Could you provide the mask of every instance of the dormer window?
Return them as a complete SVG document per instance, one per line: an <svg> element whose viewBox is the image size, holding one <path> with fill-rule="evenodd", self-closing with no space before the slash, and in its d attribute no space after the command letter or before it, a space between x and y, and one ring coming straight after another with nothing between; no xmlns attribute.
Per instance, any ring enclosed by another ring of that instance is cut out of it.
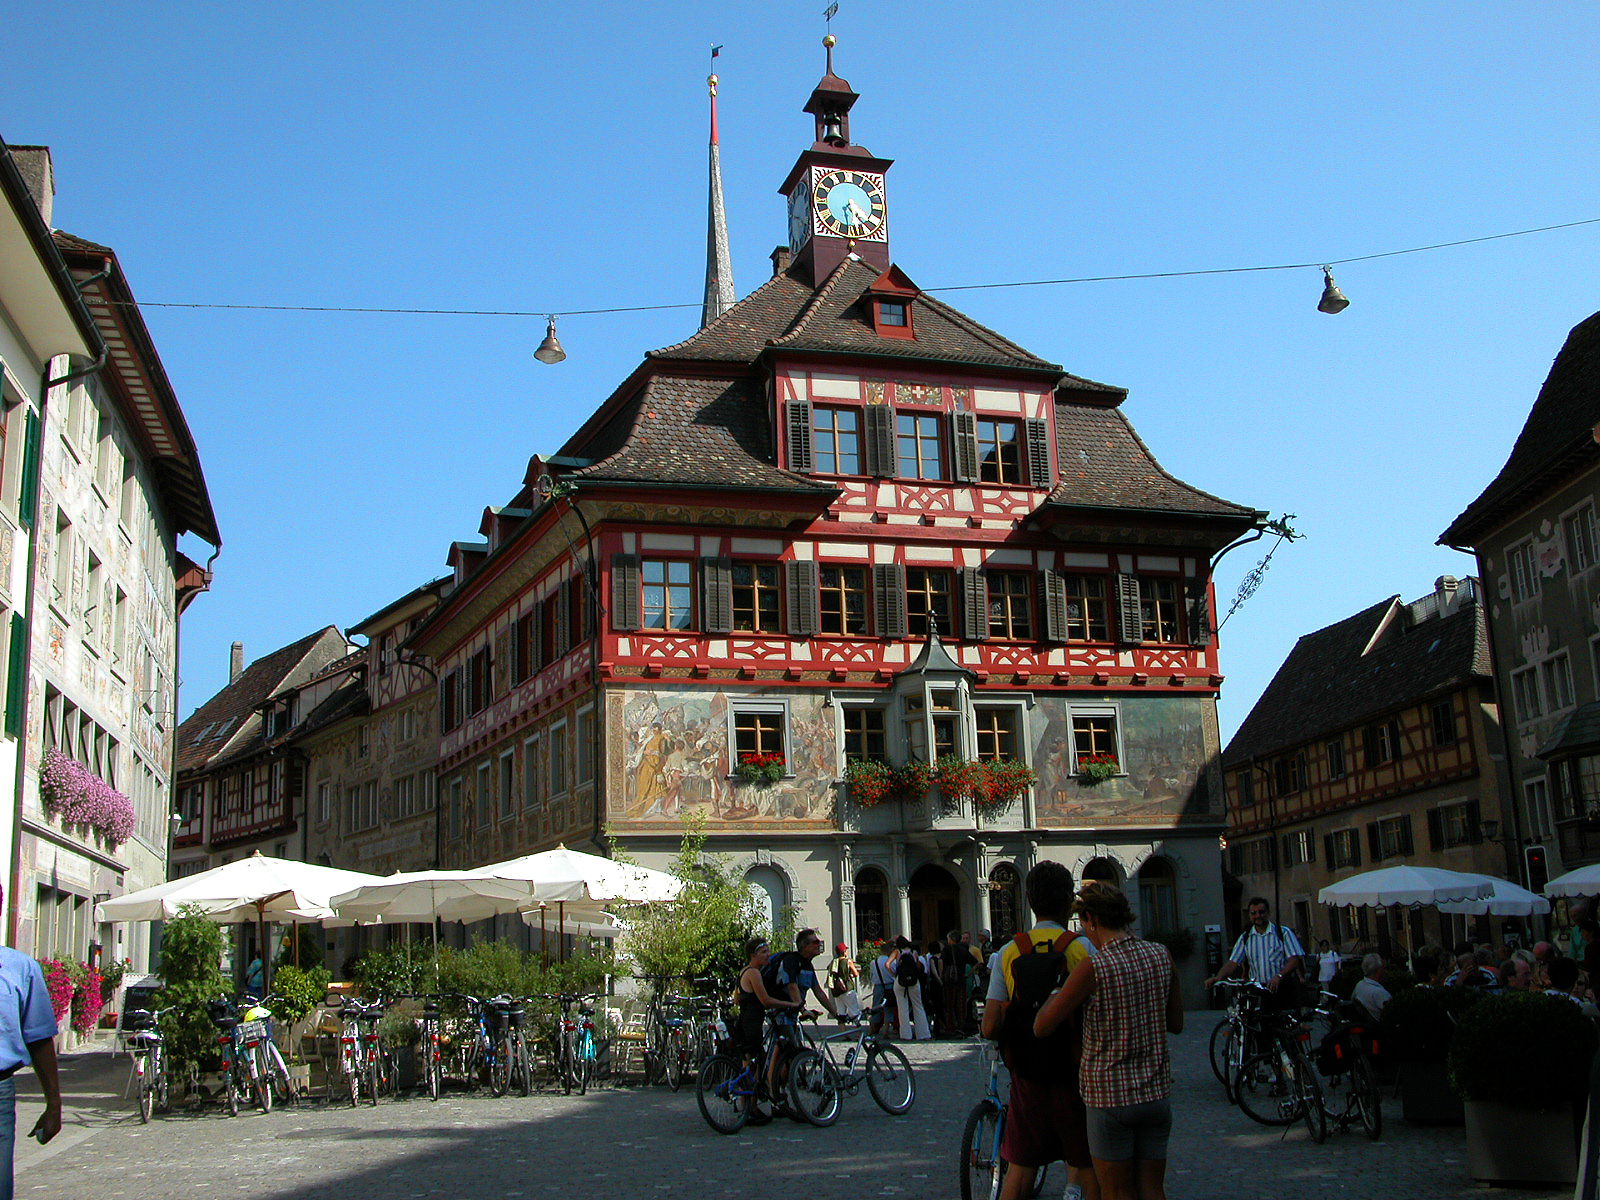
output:
<svg viewBox="0 0 1600 1200"><path fill-rule="evenodd" d="M880 276L867 291L866 295L871 311L875 332L879 337L911 340L915 339L913 304L920 294L914 283L896 268L891 267Z"/></svg>
<svg viewBox="0 0 1600 1200"><path fill-rule="evenodd" d="M907 303L898 301L880 300L878 304L878 323L883 326L904 327L909 324L909 312Z"/></svg>

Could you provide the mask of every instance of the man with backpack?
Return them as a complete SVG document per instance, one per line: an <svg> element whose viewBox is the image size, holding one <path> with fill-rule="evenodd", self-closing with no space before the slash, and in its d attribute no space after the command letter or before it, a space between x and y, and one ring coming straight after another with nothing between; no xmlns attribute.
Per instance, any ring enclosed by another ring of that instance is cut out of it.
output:
<svg viewBox="0 0 1600 1200"><path fill-rule="evenodd" d="M931 1040L932 1036L923 1000L922 986L926 976L925 966L915 947L907 938L897 938L898 956L893 965L894 992L900 1019L900 1035L903 1040Z"/></svg>
<svg viewBox="0 0 1600 1200"><path fill-rule="evenodd" d="M1214 976L1204 981L1208 989L1216 982L1230 977L1241 966L1246 967L1251 981L1265 985L1272 994L1273 1007L1294 1007L1300 1003L1302 989L1298 981L1304 951L1293 929L1269 922L1270 904L1264 897L1252 897L1247 904L1247 913L1252 925L1238 939L1228 959Z"/></svg>
<svg viewBox="0 0 1600 1200"><path fill-rule="evenodd" d="M1029 872L1025 886L1028 904L1035 915L1035 926L1003 947L995 957L983 1016L982 1037L998 1040L1012 1077L1010 1098L1000 1155L1008 1165L999 1200L1017 1200L1030 1195L1037 1170L1058 1159L1067 1162L1069 1183L1065 1200L1099 1198L1087 1138L1086 1112L1079 1091L1077 1059L1081 1048L1077 1025L1069 1022L1045 1039L1033 1035L1033 1023L1039 1009L1078 963L1092 952L1087 940L1064 927L1074 900L1073 874L1062 864L1047 860L1039 863Z"/></svg>

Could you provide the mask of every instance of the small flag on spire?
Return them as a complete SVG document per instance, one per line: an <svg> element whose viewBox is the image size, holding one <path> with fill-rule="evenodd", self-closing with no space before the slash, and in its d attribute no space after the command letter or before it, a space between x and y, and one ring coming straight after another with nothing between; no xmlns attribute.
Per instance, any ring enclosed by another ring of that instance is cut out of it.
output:
<svg viewBox="0 0 1600 1200"><path fill-rule="evenodd" d="M830 21L837 14L839 6L837 2L831 4L824 12L825 21Z"/></svg>
<svg viewBox="0 0 1600 1200"><path fill-rule="evenodd" d="M714 58L718 56L724 44L718 44L711 47L711 57Z"/></svg>

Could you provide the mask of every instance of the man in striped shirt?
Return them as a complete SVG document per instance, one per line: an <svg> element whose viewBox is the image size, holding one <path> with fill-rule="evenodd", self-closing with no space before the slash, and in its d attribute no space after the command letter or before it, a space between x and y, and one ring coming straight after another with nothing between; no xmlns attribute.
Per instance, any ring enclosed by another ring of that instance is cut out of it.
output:
<svg viewBox="0 0 1600 1200"><path fill-rule="evenodd" d="M1240 966L1248 967L1248 978L1275 992L1301 965L1303 950L1293 930L1269 922L1270 906L1265 898L1255 897L1248 902L1247 911L1252 927L1244 932L1237 941L1229 957L1217 974L1204 982L1207 987L1234 974Z"/></svg>

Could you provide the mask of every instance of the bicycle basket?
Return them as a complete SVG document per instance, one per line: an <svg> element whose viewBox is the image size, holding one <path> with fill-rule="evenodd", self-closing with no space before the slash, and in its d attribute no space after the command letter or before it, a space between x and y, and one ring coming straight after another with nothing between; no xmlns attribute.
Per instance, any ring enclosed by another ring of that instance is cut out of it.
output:
<svg viewBox="0 0 1600 1200"><path fill-rule="evenodd" d="M489 1004L485 1010L485 1016L490 1032L495 1035L502 1033L507 1027L509 1019L509 1006L503 1006L499 1004Z"/></svg>
<svg viewBox="0 0 1600 1200"><path fill-rule="evenodd" d="M269 1039L267 1024L264 1020L253 1020L240 1023L238 1027L238 1037L243 1042L263 1042Z"/></svg>

